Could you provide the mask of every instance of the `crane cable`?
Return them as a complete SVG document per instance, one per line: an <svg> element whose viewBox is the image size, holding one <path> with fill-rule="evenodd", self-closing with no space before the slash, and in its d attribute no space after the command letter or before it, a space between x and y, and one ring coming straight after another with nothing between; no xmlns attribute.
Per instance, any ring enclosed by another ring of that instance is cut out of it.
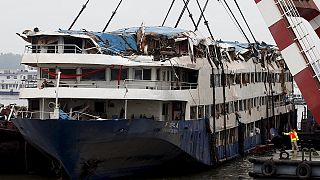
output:
<svg viewBox="0 0 320 180"><path fill-rule="evenodd" d="M207 7L209 0L207 0L202 10L199 18L196 24L195 31L199 30L198 29L198 27L202 18L203 14Z"/></svg>
<svg viewBox="0 0 320 180"><path fill-rule="evenodd" d="M111 21L116 13L116 12L121 4L123 0L120 0L120 1L117 6L116 8L112 13L112 14L104 28L102 32L105 32Z"/></svg>
<svg viewBox="0 0 320 180"><path fill-rule="evenodd" d="M190 1L191 0L187 0L187 1L184 6L180 14L175 26L173 27L176 28L177 28L178 24L179 24L182 17L188 4Z"/></svg>
<svg viewBox="0 0 320 180"><path fill-rule="evenodd" d="M235 3L244 21L251 35L255 42L257 42L257 41L254 35L253 34L253 33L249 25L248 24L246 19L243 14L241 9L240 8L240 7L237 2L238 1L234 0Z"/></svg>
<svg viewBox="0 0 320 180"><path fill-rule="evenodd" d="M225 0L223 0L223 2L219 0L217 1L220 1L226 10L230 17L237 26L241 33L247 41L250 45L251 43L249 39L245 33L243 29L238 21L235 16L228 4ZM225 4L225 6L223 5ZM226 8L227 6L227 10ZM223 3L224 1L224 4Z"/></svg>
<svg viewBox="0 0 320 180"><path fill-rule="evenodd" d="M165 23L169 14L170 13L173 6L175 2L175 0L173 0L166 15L163 22L161 26L164 26Z"/></svg>
<svg viewBox="0 0 320 180"><path fill-rule="evenodd" d="M188 3L187 5L185 0L182 0L184 3L188 12L190 18L195 28L197 28L197 26L195 22L192 14L188 7Z"/></svg>

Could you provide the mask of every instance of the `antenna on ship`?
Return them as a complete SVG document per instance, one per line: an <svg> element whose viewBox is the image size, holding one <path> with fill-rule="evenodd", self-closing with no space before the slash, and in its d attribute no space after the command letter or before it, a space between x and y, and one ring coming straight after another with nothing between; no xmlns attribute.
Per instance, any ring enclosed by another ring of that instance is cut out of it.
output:
<svg viewBox="0 0 320 180"><path fill-rule="evenodd" d="M68 29L69 30L71 30L73 26L80 16L86 7L90 0L86 0L88 1L82 6L82 8L72 23Z"/></svg>
<svg viewBox="0 0 320 180"><path fill-rule="evenodd" d="M115 10L113 11L111 16L107 23L102 32L106 32L105 31L109 25L111 21L116 13L116 12L118 9L123 0L120 0L120 1L117 6Z"/></svg>

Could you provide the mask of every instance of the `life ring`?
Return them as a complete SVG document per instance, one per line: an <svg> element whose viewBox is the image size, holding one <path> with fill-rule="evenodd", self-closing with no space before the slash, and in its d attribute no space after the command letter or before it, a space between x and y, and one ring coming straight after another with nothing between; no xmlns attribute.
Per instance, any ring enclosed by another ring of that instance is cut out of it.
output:
<svg viewBox="0 0 320 180"><path fill-rule="evenodd" d="M312 170L309 164L308 164L304 162L303 162L299 164L296 169L296 174L298 178L302 179L306 179L310 178L311 174L312 174Z"/></svg>
<svg viewBox="0 0 320 180"><path fill-rule="evenodd" d="M289 159L289 153L285 151L282 151L280 154L280 159Z"/></svg>
<svg viewBox="0 0 320 180"><path fill-rule="evenodd" d="M262 164L262 165L261 169L262 173L264 176L269 176L267 177L273 176L276 172L276 167L273 161L274 160L268 160L266 161Z"/></svg>

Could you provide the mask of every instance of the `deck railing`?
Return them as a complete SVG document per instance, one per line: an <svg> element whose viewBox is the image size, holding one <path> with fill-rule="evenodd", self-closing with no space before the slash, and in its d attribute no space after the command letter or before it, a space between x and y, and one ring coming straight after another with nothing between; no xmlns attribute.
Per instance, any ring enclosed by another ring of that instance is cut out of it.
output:
<svg viewBox="0 0 320 180"><path fill-rule="evenodd" d="M198 83L183 82L169 81L145 80L127 79L121 81L119 85L113 81L112 80L110 84L102 83L100 83L104 81L91 82L91 80L89 84L87 81L83 81L79 83L70 82L66 81L60 81L60 83L59 87L80 88L117 88L136 89L140 89L163 90L177 90L196 89L198 85ZM46 88L55 87L56 85L55 81L51 80L47 80L50 81L44 84L44 79L38 79L36 80L26 80L22 81L21 87L24 88L37 88L41 89Z"/></svg>
<svg viewBox="0 0 320 180"><path fill-rule="evenodd" d="M78 46L74 44L63 44L45 45L38 45L32 44L34 45L26 45L25 48L25 53L44 53L61 54L66 53L77 54L86 53L90 54L100 52L100 50L96 47L92 47L85 49L83 49Z"/></svg>

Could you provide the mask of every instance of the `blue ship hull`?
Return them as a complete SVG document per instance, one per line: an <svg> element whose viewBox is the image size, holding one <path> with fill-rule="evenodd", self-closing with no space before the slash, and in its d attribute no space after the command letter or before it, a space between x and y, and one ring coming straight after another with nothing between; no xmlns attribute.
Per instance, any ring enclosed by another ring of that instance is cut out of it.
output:
<svg viewBox="0 0 320 180"><path fill-rule="evenodd" d="M211 155L211 149L209 144L210 134L206 125L206 120L200 120L165 122L155 121L148 119L126 120L90 120L88 121L68 120L15 119L14 122L26 140L42 151L43 151L62 163L65 171L71 179L88 178L104 178L131 175L132 173L144 171L161 166L174 165L185 165L190 164L194 165L201 164L207 166L214 165Z"/></svg>

